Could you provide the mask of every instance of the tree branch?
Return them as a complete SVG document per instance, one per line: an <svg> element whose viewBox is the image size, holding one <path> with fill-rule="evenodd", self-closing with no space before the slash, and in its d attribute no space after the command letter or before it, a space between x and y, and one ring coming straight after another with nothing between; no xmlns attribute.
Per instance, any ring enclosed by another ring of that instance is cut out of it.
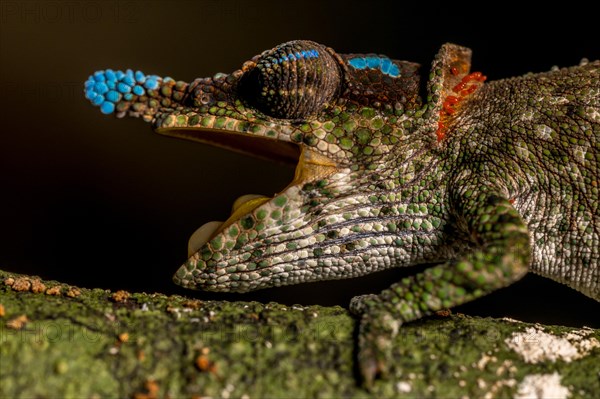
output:
<svg viewBox="0 0 600 399"><path fill-rule="evenodd" d="M359 396L390 397L519 397L531 393L543 396L564 397L569 391L572 398L597 396L600 392L600 355L600 330L534 325L505 319L473 318L461 315L440 315L403 326L395 347L394 360L388 379L376 382L372 392L365 391L357 384L353 358L355 321L345 309L338 307L286 306L275 303L202 301L184 297L78 288L59 283L0 271L0 396L28 398L86 397L178 398L191 397L355 397Z"/></svg>

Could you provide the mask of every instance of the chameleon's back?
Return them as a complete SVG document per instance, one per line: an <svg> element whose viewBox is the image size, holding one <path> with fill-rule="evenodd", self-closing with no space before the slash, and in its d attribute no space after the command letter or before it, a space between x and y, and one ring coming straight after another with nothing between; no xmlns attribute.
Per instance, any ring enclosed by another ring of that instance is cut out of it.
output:
<svg viewBox="0 0 600 399"><path fill-rule="evenodd" d="M521 214L532 233L531 240L533 251L532 271L566 284L595 299L600 299L600 221L598 215L600 175L599 169L600 125L600 60L579 66L488 83L471 100L460 117L458 124L463 140L453 140L451 145L460 165L481 165L491 181L507 192L515 207Z"/></svg>

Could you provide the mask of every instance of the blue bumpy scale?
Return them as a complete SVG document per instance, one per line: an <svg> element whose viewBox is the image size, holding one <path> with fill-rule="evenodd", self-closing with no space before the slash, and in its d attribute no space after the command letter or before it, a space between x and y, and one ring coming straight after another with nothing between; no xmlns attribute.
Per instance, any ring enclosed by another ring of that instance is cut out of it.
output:
<svg viewBox="0 0 600 399"><path fill-rule="evenodd" d="M161 77L154 75L146 75L140 71L133 72L132 70L120 71L115 71L108 69L103 71L98 71L91 75L85 83L85 96L94 105L100 107L101 112L105 114L110 114L114 112L117 105L120 101L134 102L139 97L146 95L148 90L156 90L160 85Z"/></svg>
<svg viewBox="0 0 600 399"><path fill-rule="evenodd" d="M272 60L273 64L277 64L282 63L288 61L293 61L297 60L304 59L318 58L319 54L318 50L311 49L313 50L306 50L281 56L280 58Z"/></svg>
<svg viewBox="0 0 600 399"><path fill-rule="evenodd" d="M352 58L348 60L348 64L355 69L361 70L364 69L379 69L382 73L392 77L400 77L400 72L398 66L390 59L386 57L372 56L368 56L366 57L358 57Z"/></svg>

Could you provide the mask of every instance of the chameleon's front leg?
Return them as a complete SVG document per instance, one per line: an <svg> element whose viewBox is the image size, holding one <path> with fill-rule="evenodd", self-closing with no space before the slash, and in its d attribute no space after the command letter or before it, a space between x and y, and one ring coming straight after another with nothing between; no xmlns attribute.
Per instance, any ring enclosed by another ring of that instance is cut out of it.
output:
<svg viewBox="0 0 600 399"><path fill-rule="evenodd" d="M386 375L394 337L402 323L418 319L435 311L465 303L518 280L527 272L530 258L529 234L525 223L506 197L500 194L500 190L474 182L465 186L464 181L459 193L455 191L453 205L458 227L464 229L473 240L474 249L460 258L428 269L414 276L405 278L377 295L367 295L354 298L350 305L352 311L361 315L359 330L358 355L359 368L366 386L370 386L377 375Z"/></svg>

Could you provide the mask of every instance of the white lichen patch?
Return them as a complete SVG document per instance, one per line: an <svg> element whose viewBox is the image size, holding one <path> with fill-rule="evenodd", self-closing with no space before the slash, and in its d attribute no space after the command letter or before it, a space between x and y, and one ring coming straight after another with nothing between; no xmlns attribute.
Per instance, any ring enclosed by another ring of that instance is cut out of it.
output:
<svg viewBox="0 0 600 399"><path fill-rule="evenodd" d="M497 362L497 360L498 360L496 356L490 356L487 354L483 354L481 358L479 360L474 366L480 370L484 370L486 368L487 364L491 362L492 363Z"/></svg>
<svg viewBox="0 0 600 399"><path fill-rule="evenodd" d="M552 374L536 374L526 376L522 382L518 386L516 395L513 397L516 399L549 398L558 399L564 399L568 398L570 394L569 389L561 385L561 376L556 372Z"/></svg>
<svg viewBox="0 0 600 399"><path fill-rule="evenodd" d="M588 336L594 332L594 330L588 327L583 327L583 328L579 330L575 330L568 332L565 336L567 339L572 340L579 341L583 338L587 337Z"/></svg>
<svg viewBox="0 0 600 399"><path fill-rule="evenodd" d="M498 397L498 392L504 387L508 387L510 388L516 386L517 382L515 379L509 378L511 379L505 379L496 381L491 384L487 390L487 392L483 395L483 399L493 399Z"/></svg>
<svg viewBox="0 0 600 399"><path fill-rule="evenodd" d="M483 397L485 399L491 399L499 397L497 393L505 387L513 388L518 384L514 377L517 371L517 369L510 360L505 360L499 365L497 365L498 359L494 356L486 354L476 363L476 367L481 370L485 368L493 370L495 367L495 374L502 379L496 380L489 380L487 381L482 378L478 378L476 382L479 389L487 391Z"/></svg>
<svg viewBox="0 0 600 399"><path fill-rule="evenodd" d="M513 323L522 323L521 321L507 317L503 317L501 320Z"/></svg>
<svg viewBox="0 0 600 399"><path fill-rule="evenodd" d="M504 374L513 375L517 372L517 369L510 360L506 359L502 363L496 370L496 375L500 376Z"/></svg>
<svg viewBox="0 0 600 399"><path fill-rule="evenodd" d="M554 362L560 360L567 362L587 356L594 348L600 347L600 343L595 337L586 338L590 333L588 329L574 330L560 336L553 335L545 332L541 326L527 327L524 332L513 333L511 337L506 339L505 342L508 347L516 352L523 358L525 362L533 364L546 361Z"/></svg>
<svg viewBox="0 0 600 399"><path fill-rule="evenodd" d="M405 381L398 381L396 384L396 389L398 393L409 393L412 389L412 387L410 383Z"/></svg>

